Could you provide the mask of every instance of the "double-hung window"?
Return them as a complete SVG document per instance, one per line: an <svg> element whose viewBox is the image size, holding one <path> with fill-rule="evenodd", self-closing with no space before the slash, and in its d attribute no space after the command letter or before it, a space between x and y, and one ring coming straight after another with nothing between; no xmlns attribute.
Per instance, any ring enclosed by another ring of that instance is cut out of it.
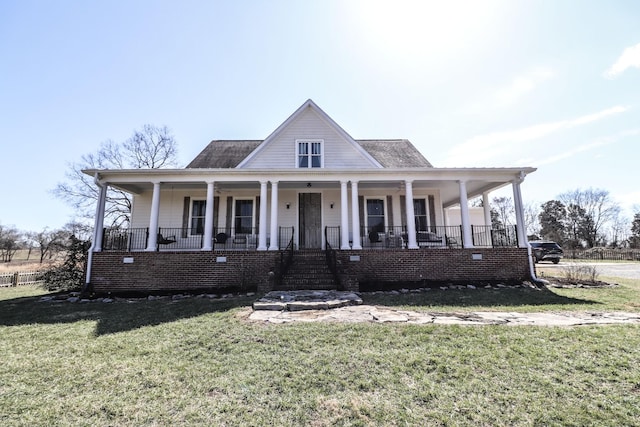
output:
<svg viewBox="0 0 640 427"><path fill-rule="evenodd" d="M235 208L234 225L236 234L253 234L253 199L235 199Z"/></svg>
<svg viewBox="0 0 640 427"><path fill-rule="evenodd" d="M193 200L192 203L191 215L190 228L190 235L201 235L204 233L204 229L206 206L206 200Z"/></svg>
<svg viewBox="0 0 640 427"><path fill-rule="evenodd" d="M323 140L297 140L296 152L297 158L297 162L296 166L299 168L323 168Z"/></svg>
<svg viewBox="0 0 640 427"><path fill-rule="evenodd" d="M384 199L366 199L367 228L369 232L385 232L385 218Z"/></svg>
<svg viewBox="0 0 640 427"><path fill-rule="evenodd" d="M414 214L416 231L428 231L428 216L426 206L425 199L413 199L414 207Z"/></svg>

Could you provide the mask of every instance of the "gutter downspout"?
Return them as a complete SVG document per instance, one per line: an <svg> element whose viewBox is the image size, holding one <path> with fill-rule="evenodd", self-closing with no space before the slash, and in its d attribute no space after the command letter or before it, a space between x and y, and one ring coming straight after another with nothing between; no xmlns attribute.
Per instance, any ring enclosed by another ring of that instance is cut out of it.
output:
<svg viewBox="0 0 640 427"><path fill-rule="evenodd" d="M99 179L99 174L96 172L94 176L94 182L100 190L100 195L97 202L96 211L96 217L94 221L94 230L92 242L88 252L86 276L84 285L81 292L84 295L90 292L91 284L91 280L92 260L95 249L99 246L97 242L100 234L98 228L100 214L104 215L102 206L101 205L104 201L102 194L106 193L105 185L102 184Z"/></svg>
<svg viewBox="0 0 640 427"><path fill-rule="evenodd" d="M527 246L528 258L530 270L530 274L532 282L536 285L541 286L546 286L550 284L550 282L544 279L537 278L535 272L534 264L531 246L529 245L527 240Z"/></svg>

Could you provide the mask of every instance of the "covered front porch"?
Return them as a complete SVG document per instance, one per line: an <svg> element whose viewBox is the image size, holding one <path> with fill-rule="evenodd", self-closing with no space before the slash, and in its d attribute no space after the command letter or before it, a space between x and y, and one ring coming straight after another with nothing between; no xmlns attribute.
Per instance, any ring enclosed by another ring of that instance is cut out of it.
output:
<svg viewBox="0 0 640 427"><path fill-rule="evenodd" d="M210 245L212 250L219 251L247 250L258 251L258 230L243 230L239 232L233 228L215 228L211 243L204 243L204 234L194 233L191 229L159 227L154 233L148 228L104 228L102 240L102 251L127 251L132 252L148 250L150 234L157 234L156 251L188 251L199 250ZM360 227L359 238L363 249L408 249L409 241L406 226L392 226L369 231L367 227ZM431 226L426 230L416 230L416 242L419 249L449 249L465 247L463 235L462 226ZM502 228L480 225L471 225L471 244L466 247L482 248L519 247L516 226L507 226ZM325 226L323 236L323 249L341 250L342 231L339 226ZM294 243L295 227L278 227L276 247L281 251L290 246L295 250L300 249ZM267 245L271 248L271 235L267 239ZM353 241L350 237L348 249L352 249Z"/></svg>
<svg viewBox="0 0 640 427"><path fill-rule="evenodd" d="M264 171L214 170L183 170L169 174L162 170L128 171L110 177L108 171L96 171L96 180L101 188L97 210L93 251L180 251L188 250L217 251L245 250L258 251L281 251L290 246L293 250L310 249L358 250L367 249L401 249L526 247L520 188L524 175L521 169L418 169L408 169L401 174L382 170L358 171L345 178L345 171L282 171L267 178ZM130 193L135 201L129 228L104 228L106 192L110 186ZM489 206L489 193L511 184L516 208L516 225L492 228ZM483 219L472 221L469 213L468 200L475 197L483 197ZM453 225L446 210L458 206L459 220Z"/></svg>

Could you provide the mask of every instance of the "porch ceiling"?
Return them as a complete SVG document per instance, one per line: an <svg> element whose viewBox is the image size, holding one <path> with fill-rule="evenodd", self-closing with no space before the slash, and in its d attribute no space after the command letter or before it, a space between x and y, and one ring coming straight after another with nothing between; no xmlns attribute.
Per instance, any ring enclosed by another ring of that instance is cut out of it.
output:
<svg viewBox="0 0 640 427"><path fill-rule="evenodd" d="M404 193L405 181L412 181L414 189L431 189L439 191L444 208L459 204L459 180L466 183L468 198L476 197L486 192L496 190L535 171L535 168L525 167L521 168L416 168L394 169L338 170L332 169L304 170L296 169L280 170L202 169L105 170L84 170L86 174L98 177L101 182L134 194L138 194L152 190L154 182L161 182L165 188L182 189L206 189L206 182L214 181L216 190L221 192L247 188L260 189L260 181L279 181L279 189L333 189L340 188L340 181L357 181L360 189L383 188L390 192Z"/></svg>

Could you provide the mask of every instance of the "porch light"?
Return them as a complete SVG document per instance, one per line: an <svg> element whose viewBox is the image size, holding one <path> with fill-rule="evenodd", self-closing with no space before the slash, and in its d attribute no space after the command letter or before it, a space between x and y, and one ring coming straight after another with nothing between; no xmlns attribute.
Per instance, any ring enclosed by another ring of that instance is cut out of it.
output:
<svg viewBox="0 0 640 427"><path fill-rule="evenodd" d="M286 209L290 209L290 203L287 202L286 205Z"/></svg>
<svg viewBox="0 0 640 427"><path fill-rule="evenodd" d="M330 205L330 209L333 209L334 207L334 202L331 202Z"/></svg>

